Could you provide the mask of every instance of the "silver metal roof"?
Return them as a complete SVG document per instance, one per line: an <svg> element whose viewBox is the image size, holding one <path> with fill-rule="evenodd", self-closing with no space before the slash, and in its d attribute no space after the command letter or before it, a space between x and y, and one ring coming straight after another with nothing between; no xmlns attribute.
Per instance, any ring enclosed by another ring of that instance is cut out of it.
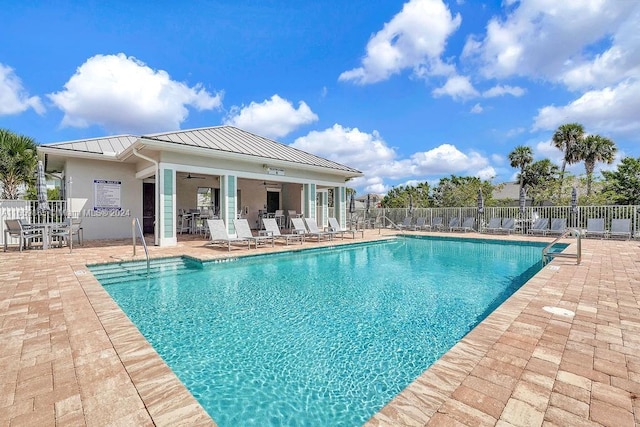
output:
<svg viewBox="0 0 640 427"><path fill-rule="evenodd" d="M262 159L270 159L326 168L347 172L351 174L360 175L360 171L339 163L332 161L275 141L231 126L218 126L213 127L143 135L142 138L164 142L225 152L241 154ZM108 155L118 154L126 149L140 138L132 135L115 136L83 140L46 144L42 147Z"/></svg>

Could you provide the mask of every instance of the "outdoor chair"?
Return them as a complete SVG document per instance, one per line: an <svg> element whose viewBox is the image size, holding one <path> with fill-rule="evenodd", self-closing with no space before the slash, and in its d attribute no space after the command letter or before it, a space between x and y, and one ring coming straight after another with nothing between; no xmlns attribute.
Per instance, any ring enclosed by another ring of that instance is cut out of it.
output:
<svg viewBox="0 0 640 427"><path fill-rule="evenodd" d="M408 228L412 227L412 218L410 217L405 217L402 223L401 224L397 224L396 227L401 230L406 229L410 229Z"/></svg>
<svg viewBox="0 0 640 427"><path fill-rule="evenodd" d="M515 231L516 223L514 218L503 218L502 220L502 224L499 230L501 232L505 232L509 234L514 231Z"/></svg>
<svg viewBox="0 0 640 427"><path fill-rule="evenodd" d="M31 241L43 238L42 229L32 228L24 228L20 220L5 220L4 241L4 251L7 252L8 238L11 237L19 238L19 250L22 251L23 247L30 247Z"/></svg>
<svg viewBox="0 0 640 427"><path fill-rule="evenodd" d="M427 224L426 223L426 218L422 217L418 217L415 224L412 228L414 231L426 229Z"/></svg>
<svg viewBox="0 0 640 427"><path fill-rule="evenodd" d="M499 217L492 217L489 221L489 223L483 228L483 232L491 233L495 232L502 231L501 225L502 219Z"/></svg>
<svg viewBox="0 0 640 427"><path fill-rule="evenodd" d="M556 235L560 235L566 232L567 228L566 224L567 222L566 218L553 218L551 224L551 226L547 233L549 234Z"/></svg>
<svg viewBox="0 0 640 427"><path fill-rule="evenodd" d="M425 225L425 230L442 230L443 226L443 218L441 217L434 217L432 220L431 224Z"/></svg>
<svg viewBox="0 0 640 427"><path fill-rule="evenodd" d="M230 252L232 244L237 245L247 245L247 249L250 249L250 240L246 238L229 236L226 225L222 219L208 219L207 222L210 234L210 239L209 244L214 245L226 246Z"/></svg>
<svg viewBox="0 0 640 427"><path fill-rule="evenodd" d="M538 234L545 235L548 231L549 223L549 219L547 218L540 218L536 219L533 225L532 225L527 232L529 234Z"/></svg>
<svg viewBox="0 0 640 427"><path fill-rule="evenodd" d="M251 230L247 219L241 218L233 219L234 226L236 230L237 237L241 238L245 238L250 240L250 242L253 242L256 250L259 244L266 245L271 242L271 247L274 247L274 237L270 235L264 235L254 236Z"/></svg>
<svg viewBox="0 0 640 427"><path fill-rule="evenodd" d="M606 237L605 222L604 218L587 218L587 229L585 233L585 237L599 237L601 238Z"/></svg>
<svg viewBox="0 0 640 427"><path fill-rule="evenodd" d="M313 221L314 225L316 220L312 220L308 218L293 218L292 221L294 232L301 234L305 236L305 241L309 237L315 237L319 242L324 238L331 239L332 237L331 233L320 231L315 225L315 231L307 230L307 226L305 224L306 220Z"/></svg>
<svg viewBox="0 0 640 427"><path fill-rule="evenodd" d="M619 237L629 239L631 238L631 219L612 219L611 226L609 233L609 237Z"/></svg>
<svg viewBox="0 0 640 427"><path fill-rule="evenodd" d="M450 231L461 231L466 233L468 231L472 231L474 230L475 222L475 218L473 217L466 217L461 225L450 227Z"/></svg>
<svg viewBox="0 0 640 427"><path fill-rule="evenodd" d="M280 228L284 227L285 223L285 217L284 210L276 210L273 216Z"/></svg>
<svg viewBox="0 0 640 427"><path fill-rule="evenodd" d="M70 244L70 240L73 236L77 236L78 242L81 246L83 242L83 229L81 225L83 219L79 218L67 218L61 225L61 226L53 228L50 233L51 240L57 239L59 243L59 247L61 247L63 243Z"/></svg>
<svg viewBox="0 0 640 427"><path fill-rule="evenodd" d="M328 237L330 241L334 239L333 238L336 233L332 231L326 231L320 230L315 219L311 218L304 218L304 222L310 234L316 236ZM317 238L320 239L320 237Z"/></svg>
<svg viewBox="0 0 640 427"><path fill-rule="evenodd" d="M341 227L336 218L331 217L328 218L329 226L330 230L335 234L340 234L343 240L345 233L350 233L355 240L355 233L358 232L362 233L362 237L364 237L364 229L358 230L345 228Z"/></svg>
<svg viewBox="0 0 640 427"><path fill-rule="evenodd" d="M263 232L277 240L284 240L287 246L290 241L299 241L302 245L304 242L304 234L299 233L281 234L277 222L272 218L263 218L262 222L265 229Z"/></svg>
<svg viewBox="0 0 640 427"><path fill-rule="evenodd" d="M448 229L450 231L452 231L457 228L460 227L460 219L459 217L455 217L450 219Z"/></svg>

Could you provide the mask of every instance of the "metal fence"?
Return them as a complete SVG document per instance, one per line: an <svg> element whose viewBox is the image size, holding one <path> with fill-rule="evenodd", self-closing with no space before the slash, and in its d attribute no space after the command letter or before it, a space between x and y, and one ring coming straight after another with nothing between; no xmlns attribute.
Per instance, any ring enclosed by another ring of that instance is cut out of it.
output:
<svg viewBox="0 0 640 427"><path fill-rule="evenodd" d="M10 219L19 219L25 223L34 224L54 223L64 221L66 213L66 202L63 200L48 200L49 210L43 213L39 213L37 209L38 205L38 201L28 200L0 200L0 245L4 245L5 231L6 227L5 220ZM14 244L18 244L18 239L10 238L9 243Z"/></svg>

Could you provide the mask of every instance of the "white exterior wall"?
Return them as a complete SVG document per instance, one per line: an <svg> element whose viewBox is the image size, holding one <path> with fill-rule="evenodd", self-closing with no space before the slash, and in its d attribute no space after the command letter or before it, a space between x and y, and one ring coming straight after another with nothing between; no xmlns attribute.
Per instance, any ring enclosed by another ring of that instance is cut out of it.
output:
<svg viewBox="0 0 640 427"><path fill-rule="evenodd" d="M135 178L136 169L135 165L109 161L101 161L84 159L70 158L66 162L65 174L67 182L71 178L71 186L67 188L67 196L71 196L72 215L82 218L83 235L85 239L103 239L126 238L131 237L131 222L134 217L142 218L142 180ZM95 191L94 180L111 180L120 182L122 214L129 212L129 216L94 216L93 209L95 205Z"/></svg>

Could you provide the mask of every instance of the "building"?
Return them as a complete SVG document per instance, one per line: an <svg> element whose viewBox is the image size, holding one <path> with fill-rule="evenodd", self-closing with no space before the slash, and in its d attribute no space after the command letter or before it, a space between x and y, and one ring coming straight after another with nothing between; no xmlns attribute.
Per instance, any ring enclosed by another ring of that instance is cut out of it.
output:
<svg viewBox="0 0 640 427"><path fill-rule="evenodd" d="M295 211L307 217L315 217L319 224L326 224L328 213L328 190L334 190L334 214L344 227L347 212L346 181L363 174L352 168L231 126L220 126L139 136L123 135L41 145L38 149L40 157L44 160L46 172L58 176L63 184L64 197L72 216L82 217L85 238L102 239L131 237L132 218L137 217L143 222L145 231L154 233L157 246L176 245L180 213L195 209L207 209L224 219L230 233L234 232L232 219L240 215L246 217L252 227L259 228L261 216L278 210Z"/></svg>

